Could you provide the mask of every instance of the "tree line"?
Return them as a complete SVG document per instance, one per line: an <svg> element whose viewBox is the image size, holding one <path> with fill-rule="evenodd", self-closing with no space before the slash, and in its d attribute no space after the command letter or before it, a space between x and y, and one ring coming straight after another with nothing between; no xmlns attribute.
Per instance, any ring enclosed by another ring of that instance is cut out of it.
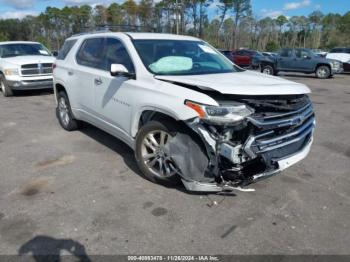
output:
<svg viewBox="0 0 350 262"><path fill-rule="evenodd" d="M134 30L184 34L199 37L207 41L217 48L232 49L243 47L265 51L274 51L281 47L303 47L327 49L337 46L350 46L350 11L343 15L331 13L325 14L317 10L306 16L295 16L287 18L284 14L274 18L269 17L258 18L253 14L250 0L221 0L214 2L210 0L164 0L155 2L151 0L143 0L136 2L132 0L128 0L121 4L113 3L108 6L100 5L93 6L87 5L60 8L48 7L39 16L27 16L22 19L0 19L0 41L12 40L32 40L41 42L53 50L59 49L66 38L73 34L100 29L105 25L124 25L125 27L114 28L120 31L127 31Z"/></svg>

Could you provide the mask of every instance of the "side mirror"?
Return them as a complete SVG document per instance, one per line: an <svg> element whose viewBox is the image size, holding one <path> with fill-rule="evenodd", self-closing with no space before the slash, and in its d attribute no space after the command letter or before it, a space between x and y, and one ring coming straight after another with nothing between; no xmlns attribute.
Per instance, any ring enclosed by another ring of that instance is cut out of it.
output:
<svg viewBox="0 0 350 262"><path fill-rule="evenodd" d="M59 56L58 55L58 52L56 51L52 51L52 55L55 57Z"/></svg>
<svg viewBox="0 0 350 262"><path fill-rule="evenodd" d="M111 64L111 67L110 72L112 76L122 76L132 78L136 77L134 73L130 73L126 67L124 65L120 64Z"/></svg>

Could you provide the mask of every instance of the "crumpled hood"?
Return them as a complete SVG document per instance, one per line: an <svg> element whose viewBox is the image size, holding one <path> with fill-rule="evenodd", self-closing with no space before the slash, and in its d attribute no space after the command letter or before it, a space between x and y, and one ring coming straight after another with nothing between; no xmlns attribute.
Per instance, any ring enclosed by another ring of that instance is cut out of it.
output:
<svg viewBox="0 0 350 262"><path fill-rule="evenodd" d="M277 77L267 75L251 71L243 71L245 72L240 72L216 74L180 76L165 76L159 75L155 76L156 79L196 86L204 90L214 90L223 94L244 95L282 95L305 94L312 92L306 85L297 83Z"/></svg>
<svg viewBox="0 0 350 262"><path fill-rule="evenodd" d="M14 57L2 58L2 61L15 65L19 65L29 64L48 63L53 63L55 60L55 58L51 56L47 56L36 55L32 56L18 56Z"/></svg>

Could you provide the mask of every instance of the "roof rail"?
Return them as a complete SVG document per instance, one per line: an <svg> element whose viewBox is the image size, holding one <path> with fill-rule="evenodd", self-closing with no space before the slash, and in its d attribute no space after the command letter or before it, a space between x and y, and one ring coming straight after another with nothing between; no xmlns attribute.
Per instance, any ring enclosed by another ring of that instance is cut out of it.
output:
<svg viewBox="0 0 350 262"><path fill-rule="evenodd" d="M155 32L156 30L156 28L148 26L132 25L111 24L103 24L101 25L96 25L96 28L99 30L103 29L101 30L117 31L121 31L126 32L124 31L133 32L141 32L139 31L148 32Z"/></svg>
<svg viewBox="0 0 350 262"><path fill-rule="evenodd" d="M82 36L80 35L92 34L101 33L112 32L109 30L97 30L93 31L88 31L72 35L71 37Z"/></svg>
<svg viewBox="0 0 350 262"><path fill-rule="evenodd" d="M156 32L156 28L147 26L129 25L117 25L119 24L113 25L107 24L104 24L100 25L96 25L92 27L83 27L83 32L76 34L75 34L70 37L74 37L82 35L91 34L101 33L112 32L117 32L115 31L122 32Z"/></svg>

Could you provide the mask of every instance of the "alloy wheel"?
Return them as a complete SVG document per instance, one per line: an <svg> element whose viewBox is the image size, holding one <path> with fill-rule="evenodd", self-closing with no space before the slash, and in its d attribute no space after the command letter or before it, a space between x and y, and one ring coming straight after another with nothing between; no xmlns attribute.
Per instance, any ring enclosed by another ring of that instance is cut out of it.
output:
<svg viewBox="0 0 350 262"><path fill-rule="evenodd" d="M1 80L0 79L1 90L4 94L5 92L5 86L3 81Z"/></svg>
<svg viewBox="0 0 350 262"><path fill-rule="evenodd" d="M271 69L269 68L264 68L263 71L264 74L272 75Z"/></svg>
<svg viewBox="0 0 350 262"><path fill-rule="evenodd" d="M176 166L169 155L165 151L165 147L171 137L170 134L162 130L157 130L149 133L145 136L142 142L141 148L141 152L142 160L145 164L149 171L156 176L161 178L170 177L178 173Z"/></svg>
<svg viewBox="0 0 350 262"><path fill-rule="evenodd" d="M318 71L318 76L321 78L325 78L327 75L327 70L324 68L319 68Z"/></svg>
<svg viewBox="0 0 350 262"><path fill-rule="evenodd" d="M65 126L68 126L70 121L69 111L66 100L62 97L59 99L58 106L59 116L62 122Z"/></svg>

